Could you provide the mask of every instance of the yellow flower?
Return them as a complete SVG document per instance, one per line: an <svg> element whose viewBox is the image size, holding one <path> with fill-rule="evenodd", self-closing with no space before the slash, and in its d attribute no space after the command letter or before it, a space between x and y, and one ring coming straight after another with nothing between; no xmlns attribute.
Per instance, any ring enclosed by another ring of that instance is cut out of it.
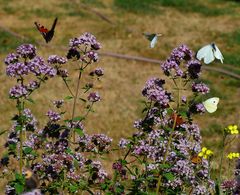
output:
<svg viewBox="0 0 240 195"><path fill-rule="evenodd" d="M240 158L240 153L236 153L232 152L228 154L227 157L228 159L232 160L234 158Z"/></svg>
<svg viewBox="0 0 240 195"><path fill-rule="evenodd" d="M213 155L213 151L210 150L205 147L203 147L201 151L198 155L199 157L203 157L204 159L208 159L209 157Z"/></svg>
<svg viewBox="0 0 240 195"><path fill-rule="evenodd" d="M214 154L213 153L211 150L207 150L206 153L206 155L210 156Z"/></svg>
<svg viewBox="0 0 240 195"><path fill-rule="evenodd" d="M199 157L203 157L204 153L202 152L201 151L198 155Z"/></svg>
<svg viewBox="0 0 240 195"><path fill-rule="evenodd" d="M237 125L229 125L226 129L225 127L225 131L230 134L234 135L235 134L239 134L239 131Z"/></svg>
<svg viewBox="0 0 240 195"><path fill-rule="evenodd" d="M204 154L207 149L206 147L205 147L204 148L203 146L202 151Z"/></svg>

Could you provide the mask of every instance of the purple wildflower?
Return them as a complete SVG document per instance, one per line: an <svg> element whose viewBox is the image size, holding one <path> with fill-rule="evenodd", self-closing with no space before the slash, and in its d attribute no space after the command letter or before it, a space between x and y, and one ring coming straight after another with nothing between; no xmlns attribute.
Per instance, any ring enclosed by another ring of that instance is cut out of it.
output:
<svg viewBox="0 0 240 195"><path fill-rule="evenodd" d="M234 180L226 180L222 182L221 187L225 193L230 194L231 193L232 194L234 190L235 189L237 184L236 180L232 179Z"/></svg>
<svg viewBox="0 0 240 195"><path fill-rule="evenodd" d="M28 90L31 91L35 90L36 89L40 86L38 82L36 81L30 81L28 85L27 86Z"/></svg>
<svg viewBox="0 0 240 195"><path fill-rule="evenodd" d="M10 53L10 55L9 53L5 59L5 61L4 61L6 65L14 64L18 62L19 58L19 55L18 55L14 53Z"/></svg>
<svg viewBox="0 0 240 195"><path fill-rule="evenodd" d="M205 186L201 185L197 185L193 190L192 194L195 195L206 195L207 194L207 190Z"/></svg>
<svg viewBox="0 0 240 195"><path fill-rule="evenodd" d="M57 100L53 101L53 103L54 104L56 108L58 108L62 107L63 103L64 105L64 100Z"/></svg>
<svg viewBox="0 0 240 195"><path fill-rule="evenodd" d="M126 148L127 146L130 142L129 140L122 138L121 138L118 145L119 145L120 148Z"/></svg>
<svg viewBox="0 0 240 195"><path fill-rule="evenodd" d="M60 120L61 119L61 115L58 113L51 110L49 110L46 115L49 117L50 121L55 122Z"/></svg>
<svg viewBox="0 0 240 195"><path fill-rule="evenodd" d="M86 55L87 55L87 57L91 60L89 61L97 62L99 58L98 53L97 53L93 51L88 51Z"/></svg>
<svg viewBox="0 0 240 195"><path fill-rule="evenodd" d="M104 74L104 70L101 68L96 68L95 70L90 73L91 76L96 75L99 77L103 76Z"/></svg>
<svg viewBox="0 0 240 195"><path fill-rule="evenodd" d="M143 96L147 97L149 100L158 102L161 106L166 107L167 107L169 102L171 99L170 93L168 93L163 89L163 85L165 82L166 81L156 78L152 78L147 81L145 86L143 90L142 91Z"/></svg>
<svg viewBox="0 0 240 195"><path fill-rule="evenodd" d="M182 96L181 101L182 99L182 103L186 104L187 102L187 97L186 96Z"/></svg>
<svg viewBox="0 0 240 195"><path fill-rule="evenodd" d="M23 97L27 97L28 93L27 87L23 85L19 84L20 85L17 85L11 88L9 92L10 97L13 98L17 98L15 99Z"/></svg>
<svg viewBox="0 0 240 195"><path fill-rule="evenodd" d="M191 79L197 79L199 77L201 70L201 66L202 66L200 62L197 60L192 60L188 62L187 65L188 69L188 73Z"/></svg>
<svg viewBox="0 0 240 195"><path fill-rule="evenodd" d="M185 60L187 61L191 59L193 55L191 50L185 45L180 45L180 46L176 48L172 51L171 56L170 58L175 60L176 62L180 62L181 60Z"/></svg>
<svg viewBox="0 0 240 195"><path fill-rule="evenodd" d="M67 126L70 128L76 129L80 129L83 130L84 133L84 126L82 122L80 121L71 121L67 123Z"/></svg>
<svg viewBox="0 0 240 195"><path fill-rule="evenodd" d="M100 97L98 93L97 92L93 92L92 93L91 92L87 98L89 100L87 101L94 102L100 101Z"/></svg>
<svg viewBox="0 0 240 195"><path fill-rule="evenodd" d="M66 58L55 55L51 55L50 57L49 55L48 62L50 64L57 64L61 65L66 63L67 61L67 59Z"/></svg>
<svg viewBox="0 0 240 195"><path fill-rule="evenodd" d="M203 104L201 103L197 104L196 105L196 111L201 114L201 113L205 113L206 111L206 110Z"/></svg>
<svg viewBox="0 0 240 195"><path fill-rule="evenodd" d="M206 84L202 83L195 83L195 81L192 85L192 90L193 92L197 92L200 93L205 94L209 93L210 89L208 88Z"/></svg>
<svg viewBox="0 0 240 195"><path fill-rule="evenodd" d="M19 45L21 46L17 47L16 51L18 55L19 54L22 58L26 58L33 59L36 55L36 47L30 44L22 44L24 45Z"/></svg>
<svg viewBox="0 0 240 195"><path fill-rule="evenodd" d="M27 64L21 62L16 62L18 63L10 64L6 67L6 74L10 77L15 77L27 75L29 72L29 67L25 65Z"/></svg>
<svg viewBox="0 0 240 195"><path fill-rule="evenodd" d="M66 69L58 69L57 71L57 75L62 76L60 77L65 78L69 76L68 70Z"/></svg>
<svg viewBox="0 0 240 195"><path fill-rule="evenodd" d="M45 63L43 59L43 58L36 56L38 57L36 57L28 63L28 66L31 72L37 76L44 75L51 77L55 76L57 72L55 69L50 66L46 64Z"/></svg>

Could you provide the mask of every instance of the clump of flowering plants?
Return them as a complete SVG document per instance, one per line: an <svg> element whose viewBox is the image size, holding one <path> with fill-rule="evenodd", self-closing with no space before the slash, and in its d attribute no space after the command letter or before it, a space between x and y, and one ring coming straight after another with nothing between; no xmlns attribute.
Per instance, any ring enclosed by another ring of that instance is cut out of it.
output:
<svg viewBox="0 0 240 195"><path fill-rule="evenodd" d="M97 82L104 74L103 68L94 67L94 63L98 61L98 51L102 46L91 33L86 33L81 36L70 40L69 49L65 57L52 55L46 60L39 56L35 47L30 44L25 44L18 47L15 53L9 54L5 60L7 75L16 79L16 85L11 88L8 96L16 102L17 114L12 118L13 124L9 131L7 140L5 144L6 150L1 159L0 165L3 169L2 176L9 180L5 191L6 195L17 194L77 194L81 193L94 194L197 194L213 194L218 191L239 193L239 153L233 152L226 155L229 160L238 159L234 179L221 182L222 163L224 155L224 148L232 142L232 135L238 134L237 126L233 125L228 126L223 132L222 153L218 180L214 182L211 177L211 161L214 156L214 152L207 148L201 146L202 140L199 127L193 120L193 116L197 114L203 114L206 110L202 102L205 95L211 91L199 78L202 64L194 58L193 52L184 44L174 49L168 59L162 63L161 68L172 86L167 88L165 80L158 78L149 78L141 93L146 99L143 113L144 117L134 122L134 126L137 130L130 138L121 138L118 144L119 148L111 148L112 139L104 134L98 134L88 135L84 123L89 113L93 111L93 105L101 99L99 94L94 91L94 82L88 82L84 83L80 82L83 76L94 78ZM40 128L36 118L27 106L33 102L31 95L50 79L58 76L64 83L70 95L63 99L53 101L54 109L49 109L45 115L49 118L47 123ZM111 173L107 174L102 165L102 155L117 150L124 154L113 162ZM73 69L78 72L75 90L71 88L69 71L64 67L70 60L77 66ZM72 103L71 118L65 118L64 103ZM76 109L79 99L85 108L80 114ZM86 75L86 69L90 69L90 73ZM185 92L190 90L191 94Z"/></svg>
<svg viewBox="0 0 240 195"><path fill-rule="evenodd" d="M6 189L6 194L19 194L39 188L42 193L58 194L63 192L66 193L76 193L82 191L87 191L91 194L93 194L91 186L96 186L104 181L108 176L100 161L90 156L102 155L108 152L112 139L103 134L97 134L89 135L85 132L84 121L87 117L89 113L93 111L93 105L100 100L100 96L97 92L93 91L94 85L92 81L100 79L104 74L103 69L94 67L94 63L98 61L98 55L97 51L102 47L93 34L86 33L81 36L70 40L68 53L65 57L54 55L49 56L47 60L37 55L37 51L36 47L30 44L25 44L18 47L15 53L9 54L5 60L7 75L16 79L16 85L11 88L9 92L9 97L15 101L18 112L12 119L13 125L9 132L5 146L7 150L4 154L1 160L1 167L5 167L3 175L9 179ZM56 100L52 102L56 109L50 109L46 114L48 121L46 125L40 128L36 118L27 106L29 102L32 103L31 94L40 89L42 84L46 84L49 79L57 76L61 78L70 94L65 100ZM79 75L76 82L76 89L74 90L69 86L70 76L68 70L63 67L68 61L72 61L77 65L74 69L78 71ZM64 102L72 100L72 114L70 119L64 119ZM81 84L80 86L80 81L87 68L93 69L91 73L86 75L86 77L91 77L91 83ZM80 114L76 112L77 101L80 100L84 102L85 112ZM19 166L14 166L9 163L13 160L17 162ZM32 170L30 175L27 170Z"/></svg>

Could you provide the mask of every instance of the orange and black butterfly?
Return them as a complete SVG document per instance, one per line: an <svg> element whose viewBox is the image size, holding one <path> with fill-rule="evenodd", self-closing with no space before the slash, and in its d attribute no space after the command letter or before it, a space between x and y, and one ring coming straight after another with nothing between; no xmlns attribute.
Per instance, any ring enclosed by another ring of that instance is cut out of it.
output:
<svg viewBox="0 0 240 195"><path fill-rule="evenodd" d="M55 19L50 30L49 30L43 26L36 22L34 23L36 26L38 30L42 35L46 42L47 43L51 41L54 35L55 26L56 26L58 18L55 18Z"/></svg>
<svg viewBox="0 0 240 195"><path fill-rule="evenodd" d="M179 126L184 123L184 121L181 115L175 114L177 113L172 113L171 118L173 120L173 124L175 120L176 127L177 126Z"/></svg>
<svg viewBox="0 0 240 195"><path fill-rule="evenodd" d="M191 156L191 162L195 164L200 164L202 162L202 158L200 156L196 155L195 154L192 158Z"/></svg>

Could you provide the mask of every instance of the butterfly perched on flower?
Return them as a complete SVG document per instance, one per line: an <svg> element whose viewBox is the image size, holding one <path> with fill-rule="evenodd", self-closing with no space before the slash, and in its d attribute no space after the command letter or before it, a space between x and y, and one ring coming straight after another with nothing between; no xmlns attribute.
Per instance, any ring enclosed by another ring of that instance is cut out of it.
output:
<svg viewBox="0 0 240 195"><path fill-rule="evenodd" d="M179 126L184 123L184 121L181 115L174 113L172 113L171 118L174 124L175 121L175 127L174 128L177 126Z"/></svg>
<svg viewBox="0 0 240 195"><path fill-rule="evenodd" d="M58 18L55 18L55 19L50 30L49 30L43 26L36 22L34 23L36 26L38 30L42 35L46 42L47 43L51 41L54 35L55 26L56 26Z"/></svg>
<svg viewBox="0 0 240 195"><path fill-rule="evenodd" d="M202 161L202 157L198 156L199 155L195 155L191 157L191 162L195 164L200 164Z"/></svg>
<svg viewBox="0 0 240 195"><path fill-rule="evenodd" d="M223 58L224 60L223 56L221 52L215 43L210 43L212 44L209 44L203 47L198 51L196 56L198 60L202 60L203 59L205 64L208 64L212 62L215 58L221 61L222 64L223 62Z"/></svg>
<svg viewBox="0 0 240 195"><path fill-rule="evenodd" d="M150 34L152 33L143 33L143 34L150 42L150 48L154 48L155 44L156 45L158 37L163 35L159 33L160 34L154 33Z"/></svg>
<svg viewBox="0 0 240 195"><path fill-rule="evenodd" d="M206 110L210 113L212 113L216 111L217 110L217 106L219 102L219 98L217 97L212 97L214 98L210 98L203 102L203 104Z"/></svg>

